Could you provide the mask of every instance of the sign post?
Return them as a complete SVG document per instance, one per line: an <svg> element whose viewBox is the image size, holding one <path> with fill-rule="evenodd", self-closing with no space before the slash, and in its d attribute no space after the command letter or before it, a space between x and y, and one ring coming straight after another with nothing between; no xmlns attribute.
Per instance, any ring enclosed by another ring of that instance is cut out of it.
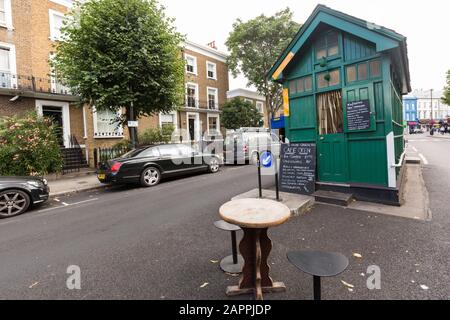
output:
<svg viewBox="0 0 450 320"><path fill-rule="evenodd" d="M258 151L258 162L259 174L261 174L261 166L266 169L270 169L270 168L274 167L275 175L276 196L276 200L280 202L279 189L278 177L277 164L277 160L274 156L272 152L268 150L265 151L260 154Z"/></svg>

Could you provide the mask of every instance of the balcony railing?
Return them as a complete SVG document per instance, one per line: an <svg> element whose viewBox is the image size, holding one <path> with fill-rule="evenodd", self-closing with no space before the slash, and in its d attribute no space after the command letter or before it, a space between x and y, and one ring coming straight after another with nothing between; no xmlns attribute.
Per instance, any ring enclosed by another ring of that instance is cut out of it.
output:
<svg viewBox="0 0 450 320"><path fill-rule="evenodd" d="M45 78L37 77L30 75L23 75L0 72L0 89L8 89L24 91L42 93L54 94L67 95L71 95L70 89L60 81L53 77L49 78Z"/></svg>
<svg viewBox="0 0 450 320"><path fill-rule="evenodd" d="M196 108L212 110L219 110L219 105L218 103L214 103L211 101L205 101L199 100L193 97L186 96L185 99L185 107L190 108Z"/></svg>

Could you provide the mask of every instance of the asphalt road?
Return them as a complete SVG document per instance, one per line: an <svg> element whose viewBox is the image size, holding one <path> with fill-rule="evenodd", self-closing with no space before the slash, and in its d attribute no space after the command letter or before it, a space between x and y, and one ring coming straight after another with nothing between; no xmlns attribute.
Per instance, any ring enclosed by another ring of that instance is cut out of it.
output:
<svg viewBox="0 0 450 320"><path fill-rule="evenodd" d="M119 188L81 194L59 199L36 211L14 218L0 221L0 299L228 299L225 294L225 286L237 284L238 278L222 273L216 262L231 252L230 235L213 227L213 222L218 219L218 208L233 196L256 187L255 167L228 167L216 175L198 175L179 180L171 180L151 189ZM450 141L424 136L410 136L410 143L426 160L424 176L430 197L433 220L427 222L363 212L332 206L318 205L307 215L293 219L282 226L269 231L274 244L270 260L272 277L277 281L284 281L287 287L286 293L266 295L265 299L312 299L312 279L291 266L285 256L291 250L309 248L342 252L350 259L349 269L337 277L323 280L323 299L450 299L450 212L448 208L450 180ZM68 265L78 265L81 270L81 290L68 290L66 286ZM381 290L367 289L367 268L373 265L379 266L381 271ZM270 185L272 181L264 178L265 185ZM352 257L353 253L361 254L362 258ZM250 295L234 299L251 299ZM341 281L353 286L352 290Z"/></svg>
<svg viewBox="0 0 450 320"><path fill-rule="evenodd" d="M223 167L219 174L200 174L181 179L173 179L152 188L117 187L101 191L80 193L67 197L57 198L44 206L23 215L6 220L0 220L0 299L7 299L116 298L160 298L164 293L163 288L175 288L183 285L183 278L189 271L183 269L183 265L212 241L216 239L220 231L211 226L214 221L219 219L218 208L233 196L257 186L256 168L251 166ZM68 265L80 266L82 277L82 291L69 291L66 286ZM186 235L184 231L193 225L195 230ZM200 239L206 240L199 246L193 244ZM265 185L272 180L264 179ZM179 276L180 282L174 281Z"/></svg>

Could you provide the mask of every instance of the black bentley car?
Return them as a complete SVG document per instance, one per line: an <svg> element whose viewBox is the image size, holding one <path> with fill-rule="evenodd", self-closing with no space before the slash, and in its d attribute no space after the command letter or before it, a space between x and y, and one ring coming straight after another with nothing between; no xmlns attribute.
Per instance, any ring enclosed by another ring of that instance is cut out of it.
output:
<svg viewBox="0 0 450 320"><path fill-rule="evenodd" d="M0 218L6 218L18 215L23 213L33 205L45 202L49 197L49 188L46 180L44 179L33 177L16 177L0 176Z"/></svg>
<svg viewBox="0 0 450 320"><path fill-rule="evenodd" d="M219 171L221 161L219 157L213 154L207 154L198 152L188 145L180 144L166 144L144 147L135 149L118 158L99 164L98 171L98 178L100 182L105 183L125 184L126 183L138 183L145 187L149 187L157 185L162 178L172 176L180 176L189 173L207 171L214 173Z"/></svg>

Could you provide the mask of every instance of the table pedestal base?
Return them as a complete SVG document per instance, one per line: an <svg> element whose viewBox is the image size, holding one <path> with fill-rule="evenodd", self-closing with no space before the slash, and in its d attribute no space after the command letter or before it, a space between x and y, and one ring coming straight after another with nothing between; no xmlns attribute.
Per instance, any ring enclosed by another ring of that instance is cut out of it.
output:
<svg viewBox="0 0 450 320"><path fill-rule="evenodd" d="M274 283L269 274L270 268L268 264L268 257L272 248L272 243L267 234L268 228L243 228L244 236L239 246L240 251L244 259L244 265L242 269L242 276L238 286L227 287L226 295L238 295L252 293L254 294L256 300L263 300L263 292L277 292L284 291L286 288L282 282Z"/></svg>
<svg viewBox="0 0 450 320"><path fill-rule="evenodd" d="M255 294L257 289L253 288L244 288L240 289L239 286L228 286L226 290L226 295L229 296L235 296L249 294ZM284 283L282 282L274 282L272 287L263 287L261 288L263 293L271 293L284 292L286 291L286 287Z"/></svg>

